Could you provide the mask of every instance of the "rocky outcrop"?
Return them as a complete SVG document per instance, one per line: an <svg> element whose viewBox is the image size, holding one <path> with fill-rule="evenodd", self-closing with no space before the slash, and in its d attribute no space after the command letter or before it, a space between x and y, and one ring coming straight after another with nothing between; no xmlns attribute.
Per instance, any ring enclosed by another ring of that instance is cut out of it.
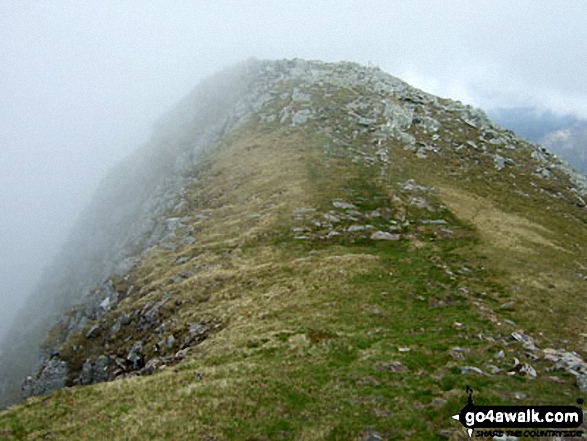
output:
<svg viewBox="0 0 587 441"><path fill-rule="evenodd" d="M40 371L35 378L29 376L23 381L22 390L23 398L27 398L34 395L42 395L50 393L62 388L66 385L68 372L67 371L67 364L56 357L50 359L45 365L41 367Z"/></svg>

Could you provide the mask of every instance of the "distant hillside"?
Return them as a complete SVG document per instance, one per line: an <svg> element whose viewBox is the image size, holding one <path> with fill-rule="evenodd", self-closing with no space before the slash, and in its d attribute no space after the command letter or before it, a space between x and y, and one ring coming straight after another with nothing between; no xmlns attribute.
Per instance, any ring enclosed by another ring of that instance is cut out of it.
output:
<svg viewBox="0 0 587 441"><path fill-rule="evenodd" d="M16 439L85 439L314 440L469 439L463 427L450 418L467 403L466 385L473 386L478 404L572 404L587 392L587 327L584 311L587 276L587 180L546 150L496 125L480 110L418 90L376 68L354 64L296 60L266 61L248 60L205 81L157 123L151 140L110 174L77 224L68 244L31 298L29 308L1 346L0 393L4 406L27 400L0 413L0 436Z"/></svg>
<svg viewBox="0 0 587 441"><path fill-rule="evenodd" d="M542 111L532 108L497 108L489 111L491 118L497 123L505 128L513 131L518 135L543 146L566 161L581 173L587 173L587 121L581 120L570 115L560 116L548 111Z"/></svg>
<svg viewBox="0 0 587 441"><path fill-rule="evenodd" d="M538 140L539 144L545 147L567 161L579 171L583 173L587 173L587 121L580 120L566 127L549 133Z"/></svg>
<svg viewBox="0 0 587 441"><path fill-rule="evenodd" d="M569 115L561 116L549 111L541 110L530 107L515 107L513 108L496 108L488 110L489 115L493 121L507 129L514 131L517 135L534 142L537 142L546 135L551 132L559 130L571 125L577 121L576 117Z"/></svg>

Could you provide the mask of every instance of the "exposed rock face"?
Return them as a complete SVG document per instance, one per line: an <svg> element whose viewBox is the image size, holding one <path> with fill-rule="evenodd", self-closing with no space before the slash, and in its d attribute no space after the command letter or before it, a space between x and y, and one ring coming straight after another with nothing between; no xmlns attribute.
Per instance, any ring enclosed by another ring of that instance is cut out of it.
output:
<svg viewBox="0 0 587 441"><path fill-rule="evenodd" d="M50 393L64 387L66 385L67 375L67 366L65 362L53 357L42 369L36 378L28 377L24 380L22 389L24 398L34 395L41 395Z"/></svg>
<svg viewBox="0 0 587 441"><path fill-rule="evenodd" d="M187 351L223 328L223 321L208 317L173 332L174 316L183 305L174 298L174 285L190 279L196 271L204 271L215 265L222 267L230 262L187 269L194 253L173 259L177 271L170 281L161 281L162 293L150 293L140 309L124 310L124 300L140 289L133 284L133 270L154 253L198 244L198 222L208 222L214 213L199 214L190 209L189 186L200 178L194 167L230 133L248 123L261 122L289 130L307 128L328 139L323 148L324 155L368 167L383 176L394 161L391 147L401 149L415 161L441 161L450 157L464 177L472 163L487 162L492 172L505 174L526 173L529 166L537 180L547 182L562 176L567 187L553 194L552 198L568 198L572 203L584 205L587 180L545 150L494 126L483 111L427 94L375 68L368 68L349 63L330 64L314 61L248 61L205 82L157 123L151 140L110 174L80 219L60 257L44 277L21 321L23 332L15 330L3 344L3 351L13 362L0 362L2 405L16 401L23 373L32 375L24 382L24 396L48 393L66 385L91 384L129 375L148 375L184 358ZM330 199L328 211L302 206L291 212L293 238L303 241L351 240L399 241L405 237L411 227L408 212L422 213L435 219L419 219L419 227L433 229L435 234L450 235L434 190L411 179L398 183L394 204L359 211L361 200ZM210 282L209 291L225 282L220 276ZM367 138L361 148L353 147L353 140ZM70 353L56 354L65 341ZM400 363L385 369L405 369ZM248 219L259 219L261 214L251 214ZM58 330L45 338L50 329Z"/></svg>
<svg viewBox="0 0 587 441"><path fill-rule="evenodd" d="M108 381L113 378L112 368L114 363L108 356L102 355L94 362L88 360L83 364L80 381L82 385L97 383Z"/></svg>

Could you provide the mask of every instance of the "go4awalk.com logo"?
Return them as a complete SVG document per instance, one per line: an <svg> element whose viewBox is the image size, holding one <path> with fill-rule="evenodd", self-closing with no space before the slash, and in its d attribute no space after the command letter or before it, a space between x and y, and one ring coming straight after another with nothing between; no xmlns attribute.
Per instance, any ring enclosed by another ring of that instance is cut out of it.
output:
<svg viewBox="0 0 587 441"><path fill-rule="evenodd" d="M488 437L508 435L509 436L520 436L536 438L543 437L558 437L562 436L577 437L582 436L582 430L568 430L578 428L583 422L583 412L581 408L576 406L562 406L539 405L517 406L478 406L474 404L472 396L474 390L467 386L468 402L458 414L451 417L460 422L467 430L470 437L474 436ZM576 400L579 405L583 404L583 399Z"/></svg>

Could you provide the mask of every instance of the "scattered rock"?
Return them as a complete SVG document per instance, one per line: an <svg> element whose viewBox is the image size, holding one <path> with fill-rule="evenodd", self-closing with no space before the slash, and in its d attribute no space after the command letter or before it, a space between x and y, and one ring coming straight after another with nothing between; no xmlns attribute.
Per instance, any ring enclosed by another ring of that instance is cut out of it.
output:
<svg viewBox="0 0 587 441"><path fill-rule="evenodd" d="M462 366L460 369L462 374L465 374L473 372L478 374L480 375L484 375L484 372L480 369L476 367L472 366Z"/></svg>
<svg viewBox="0 0 587 441"><path fill-rule="evenodd" d="M465 357L463 353L454 351L450 351L449 354L449 355L455 359L460 360L464 360Z"/></svg>
<svg viewBox="0 0 587 441"><path fill-rule="evenodd" d="M494 365L490 364L488 364L487 366L486 364L486 369L493 375L500 373L503 370L498 367Z"/></svg>
<svg viewBox="0 0 587 441"><path fill-rule="evenodd" d="M381 162L386 163L390 162L389 161L388 153L387 149L379 149L376 153L376 154Z"/></svg>
<svg viewBox="0 0 587 441"><path fill-rule="evenodd" d="M514 363L513 367L508 370L509 375L513 375L517 374L522 375L526 375L536 378L537 374L536 370L530 365L526 363L521 364L518 358L514 358Z"/></svg>
<svg viewBox="0 0 587 441"><path fill-rule="evenodd" d="M35 384L36 383L32 376L27 376L23 381L21 386L21 390L22 398L25 399L30 398L28 397L34 396Z"/></svg>
<svg viewBox="0 0 587 441"><path fill-rule="evenodd" d="M88 332L87 332L85 337L89 339L96 338L100 336L102 332L102 330L99 325L95 325L93 326L92 326Z"/></svg>
<svg viewBox="0 0 587 441"><path fill-rule="evenodd" d="M367 376L359 380L359 384L363 385L367 385L376 386L380 385L380 382L378 380L371 376Z"/></svg>
<svg viewBox="0 0 587 441"><path fill-rule="evenodd" d="M176 259L175 263L178 265L184 264L185 263L189 261L191 259L188 257L180 257Z"/></svg>
<svg viewBox="0 0 587 441"><path fill-rule="evenodd" d="M322 217L328 221L334 223L339 223L340 221L340 219L336 216L328 213L324 213L323 215L322 213Z"/></svg>
<svg viewBox="0 0 587 441"><path fill-rule="evenodd" d="M526 335L522 332L511 332L510 337L522 343L524 348L534 352L538 350L532 338ZM504 305L508 305L509 302L503 305L502 304L502 309L507 308ZM506 306L510 307L514 304L511 301L512 305Z"/></svg>
<svg viewBox="0 0 587 441"><path fill-rule="evenodd" d="M191 271L183 271L171 278L172 283L177 283L183 280L188 279L194 276L194 273Z"/></svg>
<svg viewBox="0 0 587 441"><path fill-rule="evenodd" d="M374 119L369 118L359 117L357 121L358 124L361 125L369 127L370 126L374 125L376 122L376 120Z"/></svg>
<svg viewBox="0 0 587 441"><path fill-rule="evenodd" d="M190 236L187 236L181 239L181 243L184 245L190 245L194 243L195 243L196 239L194 237Z"/></svg>
<svg viewBox="0 0 587 441"><path fill-rule="evenodd" d="M309 120L313 118L314 114L313 110L309 109L303 109L293 114L292 119L291 125L294 126L303 125Z"/></svg>
<svg viewBox="0 0 587 441"><path fill-rule="evenodd" d="M86 297L83 313L84 316L92 320L99 319L111 309L111 307L117 303L119 299L119 295L114 288L113 282L109 279L100 284L99 287L92 292Z"/></svg>
<svg viewBox="0 0 587 441"><path fill-rule="evenodd" d="M400 239L400 235L398 234L392 234L387 232L379 231L378 231L373 233L370 237L374 240L381 240L396 241Z"/></svg>
<svg viewBox="0 0 587 441"><path fill-rule="evenodd" d="M80 383L83 385L87 385L92 383L93 379L93 367L92 363L90 359L87 359L84 363L82 367L80 378Z"/></svg>
<svg viewBox="0 0 587 441"><path fill-rule="evenodd" d="M465 118L463 118L462 121L469 126L476 129L477 127L477 125L471 121Z"/></svg>
<svg viewBox="0 0 587 441"><path fill-rule="evenodd" d="M454 432L454 430L448 429L443 429L438 432L438 433L441 437L446 438L451 438Z"/></svg>
<svg viewBox="0 0 587 441"><path fill-rule="evenodd" d="M311 213L316 212L316 208L306 207L298 207L293 210L294 213L297 214Z"/></svg>
<svg viewBox="0 0 587 441"><path fill-rule="evenodd" d="M552 178L552 173L548 168L544 167L538 167L535 171L535 175L543 179L548 179Z"/></svg>
<svg viewBox="0 0 587 441"><path fill-rule="evenodd" d="M111 357L104 355L99 356L94 365L93 378L95 383L110 381L112 378L112 374L111 370L112 366L112 362Z"/></svg>
<svg viewBox="0 0 587 441"><path fill-rule="evenodd" d="M91 384L109 381L114 377L112 370L113 363L110 357L102 354L94 363L89 359L83 364L79 382L83 385Z"/></svg>
<svg viewBox="0 0 587 441"><path fill-rule="evenodd" d="M427 187L423 185L418 184L414 179L408 179L407 181L400 183L401 189L405 191L414 192L428 192L432 190L430 187Z"/></svg>
<svg viewBox="0 0 587 441"><path fill-rule="evenodd" d="M130 316L128 314L124 313L119 317L118 321L119 321L121 325L125 326L129 324L130 324L131 320Z"/></svg>
<svg viewBox="0 0 587 441"><path fill-rule="evenodd" d="M582 373L577 376L576 383L577 387L580 389L581 393L587 394L587 374L583 373Z"/></svg>
<svg viewBox="0 0 587 441"><path fill-rule="evenodd" d="M428 132L435 132L439 130L441 126L441 123L437 120L431 117L427 116L423 116L421 117L413 120L413 123L422 126L423 129Z"/></svg>
<svg viewBox="0 0 587 441"><path fill-rule="evenodd" d="M67 379L68 371L67 363L66 362L55 357L49 360L45 366L42 369L36 380L28 376L23 385L23 398L27 398L34 395L45 395L65 387Z"/></svg>
<svg viewBox="0 0 587 441"><path fill-rule="evenodd" d="M503 309L511 309L515 304L515 302L511 301L510 302L506 302L501 305L500 308Z"/></svg>
<svg viewBox="0 0 587 441"><path fill-rule="evenodd" d="M162 364L162 360L160 358L156 357L154 358L149 360L145 365L139 372L139 375L153 375L157 370L158 366Z"/></svg>
<svg viewBox="0 0 587 441"><path fill-rule="evenodd" d="M554 367L550 370L562 370L576 376L587 375L587 363L575 352L568 352L562 349L557 350L549 348L542 350L543 358L554 363Z"/></svg>
<svg viewBox="0 0 587 441"><path fill-rule="evenodd" d="M153 329L160 325L159 319L160 309L169 299L172 296L168 293L165 293L161 299L154 304L147 302L139 313L138 328L141 330Z"/></svg>
<svg viewBox="0 0 587 441"><path fill-rule="evenodd" d="M381 441L385 439L380 435L376 433L373 432L366 435L362 438L362 441Z"/></svg>
<svg viewBox="0 0 587 441"><path fill-rule="evenodd" d="M424 219L426 220L421 220L422 225L423 224L438 225L446 225L447 223L447 221L443 219Z"/></svg>
<svg viewBox="0 0 587 441"><path fill-rule="evenodd" d="M414 206L415 206L420 209L425 209L431 212L435 212L436 210L433 205L432 203L425 198L420 196L411 196L409 200L409 203Z"/></svg>
<svg viewBox="0 0 587 441"><path fill-rule="evenodd" d="M99 306L106 312L107 311L110 309L110 298L108 297L106 297L100 304Z"/></svg>
<svg viewBox="0 0 587 441"><path fill-rule="evenodd" d="M299 88L295 87L293 91L292 96L292 100L297 102L301 102L310 101L311 99L311 95L300 91Z"/></svg>
<svg viewBox="0 0 587 441"><path fill-rule="evenodd" d="M145 355L144 357L142 342L137 340L133 345L126 358L127 364L129 364L132 370L137 370L142 368L145 364Z"/></svg>
<svg viewBox="0 0 587 441"><path fill-rule="evenodd" d="M535 378L537 376L537 372L536 371L533 367L526 363L525 362L519 371L519 373L522 375L528 375Z"/></svg>
<svg viewBox="0 0 587 441"><path fill-rule="evenodd" d="M378 370L394 372L395 373L404 373L408 372L408 368L400 362L398 361L391 361L389 362L380 362L375 366Z"/></svg>
<svg viewBox="0 0 587 441"><path fill-rule="evenodd" d="M188 352L190 348L188 347L185 348L175 353L174 358L176 361L180 361L186 358L187 356L187 352Z"/></svg>
<svg viewBox="0 0 587 441"><path fill-rule="evenodd" d="M211 330L209 326L203 324L197 323L193 323L189 325L189 334L184 337L182 347L187 347L196 343L199 343L203 341L207 338L209 333Z"/></svg>
<svg viewBox="0 0 587 441"><path fill-rule="evenodd" d="M335 208L344 209L354 209L358 208L356 206L352 204L339 201L333 201L332 204Z"/></svg>
<svg viewBox="0 0 587 441"><path fill-rule="evenodd" d="M505 162L506 164L505 158L499 155L495 155L494 158L494 167L498 170L502 170L505 166Z"/></svg>

